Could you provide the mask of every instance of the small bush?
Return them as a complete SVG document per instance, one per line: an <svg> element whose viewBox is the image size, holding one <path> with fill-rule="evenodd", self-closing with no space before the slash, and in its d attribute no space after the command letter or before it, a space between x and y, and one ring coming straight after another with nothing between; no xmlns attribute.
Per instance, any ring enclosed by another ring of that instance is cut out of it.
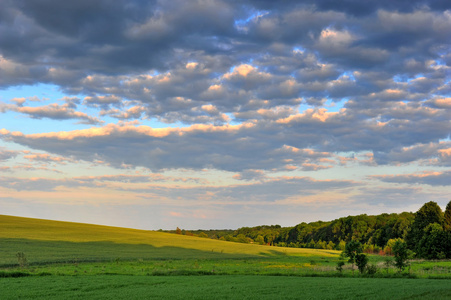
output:
<svg viewBox="0 0 451 300"><path fill-rule="evenodd" d="M27 265L27 259L24 253L22 252L18 252L16 255L20 267L23 267Z"/></svg>
<svg viewBox="0 0 451 300"><path fill-rule="evenodd" d="M378 269L376 265L375 264L371 264L366 267L367 274L372 275L376 274Z"/></svg>
<svg viewBox="0 0 451 300"><path fill-rule="evenodd" d="M356 255L355 260L355 261L360 273L362 274L365 272L368 262L368 258L365 254L361 253L360 253Z"/></svg>
<svg viewBox="0 0 451 300"><path fill-rule="evenodd" d="M341 273L343 271L343 267L345 264L345 262L343 261L338 261L337 263L336 270Z"/></svg>
<svg viewBox="0 0 451 300"><path fill-rule="evenodd" d="M24 277L30 276L30 274L28 273L16 271L14 272L8 272L0 271L0 278L4 278L13 277L13 278Z"/></svg>

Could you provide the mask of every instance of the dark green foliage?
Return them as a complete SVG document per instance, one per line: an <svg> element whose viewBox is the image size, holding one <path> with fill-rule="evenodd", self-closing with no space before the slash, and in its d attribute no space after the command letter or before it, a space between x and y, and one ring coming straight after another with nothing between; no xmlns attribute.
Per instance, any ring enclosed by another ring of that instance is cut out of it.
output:
<svg viewBox="0 0 451 300"><path fill-rule="evenodd" d="M443 222L443 214L441 209L436 202L430 201L422 206L415 214L415 219L411 226L411 230L407 238L408 247L415 250L418 254L422 251L418 248L420 242L425 234L424 230L429 224L436 223L442 226Z"/></svg>
<svg viewBox="0 0 451 300"><path fill-rule="evenodd" d="M345 264L345 262L341 260L337 262L336 270L341 273L343 271L343 267Z"/></svg>
<svg viewBox="0 0 451 300"><path fill-rule="evenodd" d="M432 223L427 226L424 230L424 234L418 244L417 248L417 252L418 256L423 258L430 259L438 259L451 258L451 233L448 231L444 231L441 225L437 223Z"/></svg>
<svg viewBox="0 0 451 300"><path fill-rule="evenodd" d="M408 248L406 243L404 241L398 240L397 240L393 246L392 251L394 255L394 261L395 259L394 265L398 268L401 273L403 270L407 265L407 261L409 254Z"/></svg>
<svg viewBox="0 0 451 300"><path fill-rule="evenodd" d="M360 273L362 274L364 273L368 263L368 258L365 254L361 253L360 253L356 255L355 260L355 261Z"/></svg>
<svg viewBox="0 0 451 300"><path fill-rule="evenodd" d="M14 271L12 272L0 271L0 278L6 278L11 277L15 278L20 277L25 277L30 276L30 274L25 272Z"/></svg>
<svg viewBox="0 0 451 300"><path fill-rule="evenodd" d="M444 217L444 229L447 231L451 231L451 200L447 205L445 210Z"/></svg>
<svg viewBox="0 0 451 300"><path fill-rule="evenodd" d="M198 236L207 234L210 238L236 242L273 245L281 247L313 248L318 249L340 250L344 251L347 243L354 241L360 242L363 248L361 252L370 253L379 253L382 249L391 255L394 241L401 239L406 241L408 248L424 258L446 258L451 256L451 200L444 214L435 202L425 203L415 214L407 212L396 214L383 214L375 216L369 216L365 214L340 218L329 222L320 221L308 223L303 222L293 227L282 227L278 225L250 227L245 227L234 230L191 231ZM443 232L434 231L434 235L424 237L426 227L434 222L443 227Z"/></svg>
<svg viewBox="0 0 451 300"><path fill-rule="evenodd" d="M405 238L412 222L414 218L414 213L405 212L400 214L383 214L375 216L360 215L356 216L350 216L327 222L320 221L308 223L303 222L293 227L282 227L279 225L265 225L253 227L245 227L234 230L203 230L191 231L192 234L199 236L203 232L213 239L218 239L236 242L263 244L285 247L310 248L344 250L344 244L352 240L356 240L367 245L366 249L370 252L372 251L377 252L381 248L385 246L388 240L399 238ZM238 238L239 235L243 235L248 239ZM181 230L181 234L187 233L183 230ZM170 231L169 232L176 233L176 231ZM372 248L367 246L372 244Z"/></svg>
<svg viewBox="0 0 451 300"><path fill-rule="evenodd" d="M356 262L356 258L358 254L362 253L363 248L361 243L356 241L349 241L351 242L347 243L344 251L343 254L346 257L348 257L348 262L352 264L354 267L354 265Z"/></svg>
<svg viewBox="0 0 451 300"><path fill-rule="evenodd" d="M378 269L376 265L374 264L369 264L368 266L367 264L366 272L367 270L367 274L372 275L376 274Z"/></svg>
<svg viewBox="0 0 451 300"><path fill-rule="evenodd" d="M408 232L410 226L414 218L414 214L405 212L400 214L384 214L376 216L358 215L360 216L350 216L329 222L322 222L302 223L297 225L289 230L286 241L282 236L276 239L277 242L283 241L290 245L297 245L300 247L314 247L318 248L318 242L323 241L327 243L332 242L338 250L341 241L348 242L355 239L363 244L370 244L380 247L384 247L389 239L405 238Z"/></svg>

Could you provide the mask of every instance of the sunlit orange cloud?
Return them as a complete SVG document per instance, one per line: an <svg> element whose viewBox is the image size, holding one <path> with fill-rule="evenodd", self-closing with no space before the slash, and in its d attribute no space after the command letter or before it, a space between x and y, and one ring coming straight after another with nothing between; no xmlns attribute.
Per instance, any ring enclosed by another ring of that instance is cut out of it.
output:
<svg viewBox="0 0 451 300"><path fill-rule="evenodd" d="M444 158L447 157L445 158L451 157L451 148L447 148L449 149L442 149L438 150L440 156Z"/></svg>
<svg viewBox="0 0 451 300"><path fill-rule="evenodd" d="M103 127L78 130L31 134L26 135L20 132L11 132L5 129L0 129L0 134L9 135L34 139L45 138L56 138L62 140L70 140L81 137L84 138L90 138L111 135L115 133L125 134L130 133L135 133L155 137L164 137L173 134L184 135L182 134L193 132L230 132L237 131L243 128L249 128L256 125L249 123L243 123L243 124L218 126L206 124L196 124L189 127L177 128L154 128L144 125L138 126L109 124Z"/></svg>
<svg viewBox="0 0 451 300"><path fill-rule="evenodd" d="M306 205L314 207L324 207L325 205L340 206L345 206L350 203L349 196L356 193L348 190L344 193L324 191L320 191L313 195L299 196L297 195L288 197L280 200L276 200L272 205Z"/></svg>
<svg viewBox="0 0 451 300"><path fill-rule="evenodd" d="M301 113L294 115L289 116L289 117L278 120L277 123L284 124L288 124L292 122L299 122L305 119L306 120L316 120L321 122L325 122L330 118L337 115L339 113L337 112L328 112L326 108L322 108L318 109L308 109L303 113ZM344 112L343 108L340 112Z"/></svg>
<svg viewBox="0 0 451 300"><path fill-rule="evenodd" d="M437 106L443 108L451 108L451 98L441 98L433 100L433 103Z"/></svg>
<svg viewBox="0 0 451 300"><path fill-rule="evenodd" d="M257 70L256 68L250 65L246 64L243 64L238 66L233 69L233 72L223 75L224 78L229 79L234 76L238 76L237 75L245 77L250 73Z"/></svg>
<svg viewBox="0 0 451 300"><path fill-rule="evenodd" d="M291 165L286 165L284 168L284 169L289 170L296 170L297 168L297 166Z"/></svg>
<svg viewBox="0 0 451 300"><path fill-rule="evenodd" d="M182 213L176 212L171 211L170 213L169 211L169 215L176 217L182 217L183 216Z"/></svg>
<svg viewBox="0 0 451 300"><path fill-rule="evenodd" d="M303 163L302 166L304 169L309 170L316 171L318 170L332 168L332 166L326 166L317 164L309 163Z"/></svg>
<svg viewBox="0 0 451 300"><path fill-rule="evenodd" d="M375 178L379 179L380 178L384 179L391 178L421 178L434 177L438 176L443 175L443 172L433 171L422 171L424 172L408 174L398 175L373 175L368 177L371 178Z"/></svg>
<svg viewBox="0 0 451 300"><path fill-rule="evenodd" d="M62 157L52 156L48 154L32 154L28 155L24 155L23 157L31 161L50 161L62 163L69 161L74 161L71 159Z"/></svg>
<svg viewBox="0 0 451 300"><path fill-rule="evenodd" d="M332 156L332 153L326 152L322 152L316 151L312 149L308 148L303 148L303 149L292 146L287 145L283 145L281 149L295 153L303 154L311 156Z"/></svg>

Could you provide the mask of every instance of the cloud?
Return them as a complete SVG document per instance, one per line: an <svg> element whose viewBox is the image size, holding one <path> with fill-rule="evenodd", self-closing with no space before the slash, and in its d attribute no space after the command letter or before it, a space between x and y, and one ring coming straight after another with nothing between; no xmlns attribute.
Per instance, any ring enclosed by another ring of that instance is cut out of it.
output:
<svg viewBox="0 0 451 300"><path fill-rule="evenodd" d="M362 201L362 208L390 205L382 199L406 198L397 184L446 187L447 169L451 164L450 144L451 42L451 4L446 1L366 1L348 0L340 3L328 0L282 1L242 1L206 0L142 1L138 0L18 1L2 1L0 16L0 87L7 98L0 103L2 115L1 142L9 148L0 148L1 171L11 176L29 170L35 179L4 177L1 183L13 189L43 189L49 192L75 188L120 190L135 200L172 201L161 213L168 218L173 211L187 216L206 215L203 211L177 210L177 200L228 199L238 208L238 201L269 202L279 194L284 205L333 199L334 205ZM366 185L356 191L356 182L321 181L317 178L336 178L336 172L359 174L362 169L364 175L354 175ZM365 177L414 166L420 173L375 177ZM17 114L33 118L33 135L18 122ZM416 189L409 194L416 202L427 191ZM40 172L57 176L64 170L66 179L45 178ZM85 172L88 176L73 176L75 163L79 174ZM338 209L331 204L328 211L334 214ZM207 169L214 173L210 178L203 173ZM183 171L186 176L166 175ZM131 173L143 169L152 174ZM326 191L338 191L341 199ZM51 87L52 91L40 93L44 87ZM379 181L381 192L373 185ZM28 149L29 153L11 149Z"/></svg>
<svg viewBox="0 0 451 300"><path fill-rule="evenodd" d="M8 150L2 147L0 147L0 161L5 161L16 157L19 153L18 151Z"/></svg>
<svg viewBox="0 0 451 300"><path fill-rule="evenodd" d="M353 107L353 102L349 101L350 108L343 109L338 112L329 112L325 109L308 109L302 113L296 113L292 110L260 110L256 112L265 119L237 125L193 125L182 128L168 128L154 129L147 126L119 125L109 124L103 127L65 132L58 132L28 135L3 130L2 139L63 156L71 155L78 159L89 161L104 160L114 166L128 165L149 167L154 170L181 168L195 169L210 168L231 171L241 171L247 169L270 169L294 166L315 170L329 167L335 163L323 163L302 149L309 149L313 144L316 152L320 153L324 152L326 157L339 160L335 155L341 152L373 152L373 163L386 164L417 161L436 158L438 149L447 148L443 144L437 145L437 140L448 136L450 129L447 110L424 107L414 103L395 102L389 106L371 110ZM215 106L204 106L204 112L212 114L217 112ZM436 151L430 151L424 146L424 151L416 151L420 145L428 145ZM369 114L368 119L360 118L361 114ZM442 162L448 161L444 153L441 157ZM130 144L134 144L133 149L128 148ZM288 149L301 149L301 151L293 151ZM104 150L107 144L109 151Z"/></svg>
<svg viewBox="0 0 451 300"><path fill-rule="evenodd" d="M34 119L39 119L46 118L56 120L79 119L81 124L99 124L103 123L103 121L95 117L90 116L83 112L75 111L72 107L74 103L68 103L61 105L55 103L44 106L35 107L27 106L22 106L23 102L18 102L19 105L4 105L2 111L5 112L9 110L28 115L29 116Z"/></svg>
<svg viewBox="0 0 451 300"><path fill-rule="evenodd" d="M74 162L74 160L69 158L57 156L52 156L46 153L39 153L37 154L28 154L23 156L23 157L31 162L55 163L60 164L66 164L69 162Z"/></svg>
<svg viewBox="0 0 451 300"><path fill-rule="evenodd" d="M0 184L3 188L12 189L18 191L53 191L59 187L70 187L72 188L84 186L97 186L95 185L90 185L74 179L55 179L39 177L27 178L5 177L0 177Z"/></svg>
<svg viewBox="0 0 451 300"><path fill-rule="evenodd" d="M117 96L113 95L108 95L104 96L93 96L95 97L89 96L85 97L83 103L87 105L88 106L93 106L97 107L99 106L106 109L111 105L120 107L122 103L121 98Z"/></svg>
<svg viewBox="0 0 451 300"><path fill-rule="evenodd" d="M370 178L372 178L380 180L384 182L398 183L419 184L424 184L434 186L447 186L451 185L451 171L445 171L441 172L437 171L431 171L429 172L424 172L412 174L402 175L375 175Z"/></svg>

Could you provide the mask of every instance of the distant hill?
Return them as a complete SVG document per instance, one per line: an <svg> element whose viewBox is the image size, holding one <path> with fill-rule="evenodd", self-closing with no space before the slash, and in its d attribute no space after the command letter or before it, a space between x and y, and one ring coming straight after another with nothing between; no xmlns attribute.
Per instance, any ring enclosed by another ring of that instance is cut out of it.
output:
<svg viewBox="0 0 451 300"><path fill-rule="evenodd" d="M54 261L52 262L85 261L101 261L119 259L165 259L241 257L272 255L279 253L272 247L235 243L192 236L179 235L161 232L67 222L56 221L28 218L0 215L0 265L17 263L16 253L21 252L26 253L29 263ZM293 249L285 249L283 254L334 256L337 254L330 251L305 249Z"/></svg>

